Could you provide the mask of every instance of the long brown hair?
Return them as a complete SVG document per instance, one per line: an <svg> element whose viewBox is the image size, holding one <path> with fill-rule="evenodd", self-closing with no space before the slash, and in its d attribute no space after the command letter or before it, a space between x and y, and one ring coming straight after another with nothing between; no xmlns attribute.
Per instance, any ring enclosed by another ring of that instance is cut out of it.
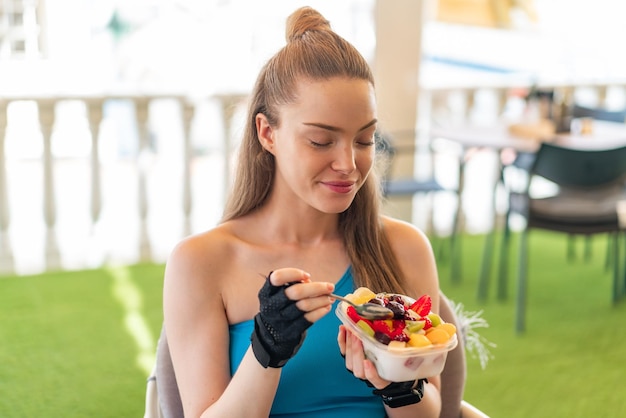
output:
<svg viewBox="0 0 626 418"><path fill-rule="evenodd" d="M279 126L278 107L293 102L298 81L303 79L314 80L324 80L334 77L342 77L366 80L374 86L374 78L368 63L356 48L332 30L329 22L317 11L309 7L303 7L291 14L287 20L286 31L287 44L266 63L259 74L250 99L247 122L239 151L239 158L232 190L227 201L222 221L234 219L245 215L263 205L270 193L275 174L275 161L273 155L263 149L258 139L255 120L256 114L263 113L272 126ZM381 215L381 193L378 173L374 168L356 195L350 207L339 216L339 228L344 240L344 244L352 265L352 270L356 286L365 286L375 291L405 291L403 278L383 230Z"/></svg>

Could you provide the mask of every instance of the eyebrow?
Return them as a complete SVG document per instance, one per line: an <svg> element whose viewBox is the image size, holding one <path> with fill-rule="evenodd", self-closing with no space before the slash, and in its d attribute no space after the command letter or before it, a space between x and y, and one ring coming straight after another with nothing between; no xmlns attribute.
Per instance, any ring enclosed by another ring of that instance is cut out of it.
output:
<svg viewBox="0 0 626 418"><path fill-rule="evenodd" d="M304 122L306 123L302 123L306 126L311 126L316 127L330 131L335 132L339 132L343 130L341 128L325 124L312 122L308 123ZM358 130L360 132L368 128L377 123L377 119L373 119L373 120L369 122Z"/></svg>

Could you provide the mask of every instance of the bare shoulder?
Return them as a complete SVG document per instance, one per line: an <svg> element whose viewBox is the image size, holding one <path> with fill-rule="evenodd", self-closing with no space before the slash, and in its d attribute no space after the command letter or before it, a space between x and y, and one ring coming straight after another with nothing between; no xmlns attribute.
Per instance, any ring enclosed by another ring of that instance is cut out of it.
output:
<svg viewBox="0 0 626 418"><path fill-rule="evenodd" d="M234 246L232 237L229 232L228 226L221 225L213 229L185 238L176 245L171 252L166 263L164 286L166 294L174 295L182 293L204 299L220 295L220 277L224 276L223 272L228 269L228 265L223 261L231 259Z"/></svg>
<svg viewBox="0 0 626 418"><path fill-rule="evenodd" d="M383 221L384 231L401 269L413 296L420 296L423 294L438 295L439 287L437 268L430 241L424 232L414 225L404 221L388 217L383 217ZM435 302L435 312L438 308L438 303Z"/></svg>
<svg viewBox="0 0 626 418"><path fill-rule="evenodd" d="M208 231L185 238L176 245L171 252L166 264L163 291L163 304L164 324L167 334L170 352L181 391L187 398L183 398L183 402L192 403L209 396L216 396L227 385L230 378L230 372L228 364L228 321L223 294L223 290L227 280L224 279L235 244L227 226L221 225Z"/></svg>
<svg viewBox="0 0 626 418"><path fill-rule="evenodd" d="M432 250L430 241L423 231L411 223L394 218L384 216L383 221L384 231L393 249L397 256L401 256L407 252L414 256L416 251L430 253Z"/></svg>

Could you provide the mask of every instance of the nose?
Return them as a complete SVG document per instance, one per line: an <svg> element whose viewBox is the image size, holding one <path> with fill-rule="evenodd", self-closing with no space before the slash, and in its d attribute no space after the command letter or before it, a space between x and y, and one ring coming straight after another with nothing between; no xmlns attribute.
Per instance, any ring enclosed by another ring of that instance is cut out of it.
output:
<svg viewBox="0 0 626 418"><path fill-rule="evenodd" d="M356 169L355 152L354 148L350 145L343 146L337 147L333 162L331 166L333 170L343 173L348 174L352 172Z"/></svg>

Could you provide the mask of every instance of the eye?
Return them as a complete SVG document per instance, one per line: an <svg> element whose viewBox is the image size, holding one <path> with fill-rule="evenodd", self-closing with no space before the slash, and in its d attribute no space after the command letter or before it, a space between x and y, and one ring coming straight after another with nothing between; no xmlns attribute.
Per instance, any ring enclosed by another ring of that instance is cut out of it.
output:
<svg viewBox="0 0 626 418"><path fill-rule="evenodd" d="M375 137L372 135L368 136L363 138L357 139L356 143L361 146L366 147L370 147L375 145Z"/></svg>
<svg viewBox="0 0 626 418"><path fill-rule="evenodd" d="M315 148L324 148L329 146L333 143L331 141L325 140L319 140L309 139L309 143Z"/></svg>

